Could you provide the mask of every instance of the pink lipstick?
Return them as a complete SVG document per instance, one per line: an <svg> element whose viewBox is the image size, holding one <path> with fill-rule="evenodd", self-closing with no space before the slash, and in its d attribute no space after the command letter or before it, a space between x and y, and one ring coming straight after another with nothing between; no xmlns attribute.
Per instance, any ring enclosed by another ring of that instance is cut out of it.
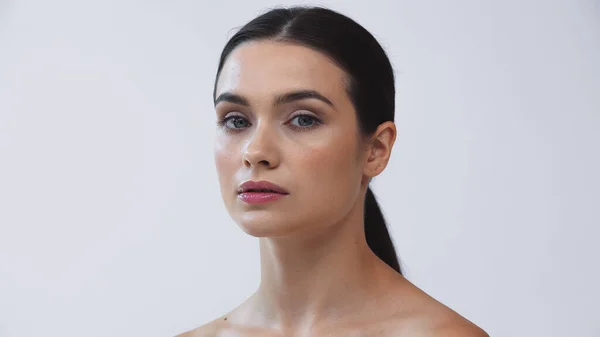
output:
<svg viewBox="0 0 600 337"><path fill-rule="evenodd" d="M238 197L243 201L249 204L257 204L266 203L278 200L289 194L285 189L273 183L266 181L248 181L242 184L241 184L238 190Z"/></svg>

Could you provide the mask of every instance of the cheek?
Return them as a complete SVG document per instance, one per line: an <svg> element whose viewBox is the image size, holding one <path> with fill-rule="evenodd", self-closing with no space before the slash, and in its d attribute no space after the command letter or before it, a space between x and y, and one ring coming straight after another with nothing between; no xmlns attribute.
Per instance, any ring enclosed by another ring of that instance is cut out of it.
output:
<svg viewBox="0 0 600 337"><path fill-rule="evenodd" d="M297 157L298 167L303 172L296 172L305 177L305 181L311 181L315 184L314 188L324 192L327 196L332 193L337 194L341 192L339 189L353 188L353 185L360 183L361 172L357 158L357 148L354 138L340 133L340 134L329 137L321 142L315 142L309 147L299 152Z"/></svg>
<svg viewBox="0 0 600 337"><path fill-rule="evenodd" d="M310 223L326 225L337 223L349 213L356 203L360 191L361 173L356 156L357 147L353 143L354 139L349 140L344 137L332 137L318 145L314 144L299 151L295 152L292 175L296 181L295 185L299 193L294 200L295 204L287 214L294 214L293 218L300 225Z"/></svg>
<svg viewBox="0 0 600 337"><path fill-rule="evenodd" d="M236 144L227 139L223 137L218 137L215 142L214 155L214 159L218 175L221 183L230 179L235 169L235 162L239 151L237 148Z"/></svg>

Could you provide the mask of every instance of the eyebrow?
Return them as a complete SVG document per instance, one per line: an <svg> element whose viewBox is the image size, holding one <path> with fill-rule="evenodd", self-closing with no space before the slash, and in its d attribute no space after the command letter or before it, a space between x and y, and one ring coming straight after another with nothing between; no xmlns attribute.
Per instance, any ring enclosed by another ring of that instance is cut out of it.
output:
<svg viewBox="0 0 600 337"><path fill-rule="evenodd" d="M290 92L277 96L274 101L274 105L281 105L289 103L300 100L309 99L314 99L319 100L327 104L332 107L334 107L333 103L328 99L324 96L318 92L314 90L300 90L296 91ZM216 105L221 102L228 102L245 106L250 106L249 101L244 97L240 95L234 94L230 92L226 92L219 95L215 100L214 105Z"/></svg>

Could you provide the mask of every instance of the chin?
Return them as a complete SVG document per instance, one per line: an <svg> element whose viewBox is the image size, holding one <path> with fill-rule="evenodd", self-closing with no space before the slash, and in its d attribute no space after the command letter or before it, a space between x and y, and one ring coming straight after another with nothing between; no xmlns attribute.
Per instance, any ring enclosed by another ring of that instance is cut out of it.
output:
<svg viewBox="0 0 600 337"><path fill-rule="evenodd" d="M282 217L271 214L257 214L261 211L255 212L247 212L234 218L235 221L242 230L246 233L257 238L270 237L277 237L289 235L297 230L296 226L289 221L289 217Z"/></svg>

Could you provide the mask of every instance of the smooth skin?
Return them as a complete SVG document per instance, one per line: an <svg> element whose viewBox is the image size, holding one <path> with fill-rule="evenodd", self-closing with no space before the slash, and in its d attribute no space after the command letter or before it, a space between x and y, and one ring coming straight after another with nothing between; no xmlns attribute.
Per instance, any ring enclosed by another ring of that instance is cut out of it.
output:
<svg viewBox="0 0 600 337"><path fill-rule="evenodd" d="M177 337L238 336L306 336L483 337L488 335L472 323L420 290L378 258L367 245L363 229L364 199L369 180L384 171L390 157L397 133L394 122L383 123L371 136L360 135L356 113L346 90L347 74L324 54L301 45L274 41L253 41L237 47L226 61L216 86L216 113L219 120L214 152L223 201L232 218L245 232L260 239L261 282L257 291L231 312L201 327ZM268 204L248 205L237 197L238 186L246 180L267 180L285 188L290 194Z"/></svg>

